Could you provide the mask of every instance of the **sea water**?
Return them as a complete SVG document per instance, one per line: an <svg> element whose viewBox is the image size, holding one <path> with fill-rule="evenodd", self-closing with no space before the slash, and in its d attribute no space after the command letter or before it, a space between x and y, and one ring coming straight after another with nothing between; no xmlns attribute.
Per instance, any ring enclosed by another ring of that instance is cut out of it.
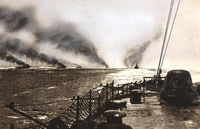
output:
<svg viewBox="0 0 200 129"><path fill-rule="evenodd" d="M0 128L5 129L9 129L12 123L16 128L21 128L33 126L37 124L26 118L16 113L11 110L3 107L11 102L15 102L15 108L22 111L27 114L44 123L58 116L68 108L72 101L70 97L83 94L96 87L100 85L100 84L105 85L114 81L114 85L128 83L143 80L143 77L153 77L153 75L156 75L156 69L62 69L42 68L20 69L16 69L10 68L8 69L0 69L0 90L1 88L0 97ZM199 72L195 71L190 72L192 76L193 82L199 82L200 79ZM165 76L168 70L163 70L162 76Z"/></svg>

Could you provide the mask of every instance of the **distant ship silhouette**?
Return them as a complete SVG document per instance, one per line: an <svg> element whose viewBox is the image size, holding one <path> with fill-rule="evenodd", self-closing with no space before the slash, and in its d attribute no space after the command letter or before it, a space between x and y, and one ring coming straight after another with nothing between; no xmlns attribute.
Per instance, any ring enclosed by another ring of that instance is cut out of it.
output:
<svg viewBox="0 0 200 129"><path fill-rule="evenodd" d="M28 64L25 64L23 65L15 68L18 69L28 68L32 67Z"/></svg>
<svg viewBox="0 0 200 129"><path fill-rule="evenodd" d="M139 69L138 64L137 66L137 62L134 68L137 69Z"/></svg>

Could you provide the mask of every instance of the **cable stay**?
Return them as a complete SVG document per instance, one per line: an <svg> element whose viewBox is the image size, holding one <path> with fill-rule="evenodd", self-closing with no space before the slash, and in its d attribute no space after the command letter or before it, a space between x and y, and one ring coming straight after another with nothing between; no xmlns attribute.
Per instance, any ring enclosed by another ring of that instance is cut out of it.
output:
<svg viewBox="0 0 200 129"><path fill-rule="evenodd" d="M161 51L159 62L157 72L157 77L160 75L161 71L161 66L160 68L162 57L163 59L163 52L164 50L166 37L168 32L168 28L170 21L171 15L173 8L174 0L171 0L171 3L168 17L167 22L167 26L166 26L164 38Z"/></svg>
<svg viewBox="0 0 200 129"><path fill-rule="evenodd" d="M174 0L172 0L171 3L168 17L167 22L167 26L166 26L164 38L161 51L159 62L157 72L156 78L157 77L161 74L162 71L161 70L163 64L167 49L171 35L174 25L177 14L179 8L180 2L180 0L179 0L176 10L172 24L169 35L166 43L166 37L167 37L169 25L172 13L174 2Z"/></svg>
<svg viewBox="0 0 200 129"><path fill-rule="evenodd" d="M168 46L169 42L172 32L174 25L177 14L179 8L180 2L180 0L179 0L176 10L175 14L172 25L169 35L165 49L163 57L161 62L160 69L162 67L166 53Z"/></svg>

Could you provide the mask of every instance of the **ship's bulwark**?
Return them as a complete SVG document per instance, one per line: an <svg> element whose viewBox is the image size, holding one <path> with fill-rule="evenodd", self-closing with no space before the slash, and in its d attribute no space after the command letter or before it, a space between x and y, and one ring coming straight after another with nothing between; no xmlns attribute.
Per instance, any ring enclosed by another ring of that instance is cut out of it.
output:
<svg viewBox="0 0 200 129"><path fill-rule="evenodd" d="M0 128L5 129L9 129L11 124L15 125L16 128L20 128L29 127L36 124L35 123L15 113L10 110L3 107L4 106L12 101L15 102L15 108L20 110L44 123L60 115L71 103L70 97L88 92L90 88L91 89L103 83L104 84L112 82L114 79L115 85L125 83L137 81L142 80L144 76L151 76L156 74L156 70L138 69L0 69L0 86L1 90L0 95ZM163 76L165 76L166 71L163 70Z"/></svg>

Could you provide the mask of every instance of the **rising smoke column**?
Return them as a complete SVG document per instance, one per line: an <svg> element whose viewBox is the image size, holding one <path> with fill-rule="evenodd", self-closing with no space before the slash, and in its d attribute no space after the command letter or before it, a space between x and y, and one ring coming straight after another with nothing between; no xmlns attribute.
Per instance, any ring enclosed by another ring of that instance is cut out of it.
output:
<svg viewBox="0 0 200 129"><path fill-rule="evenodd" d="M0 47L4 50L9 51L13 53L21 55L25 55L27 57L33 59L31 60L36 60L44 62L50 64L54 65L58 65L59 67L66 68L66 66L57 60L57 59L49 57L43 53L39 53L37 50L32 47L30 47L22 43L19 39L15 38L0 38Z"/></svg>
<svg viewBox="0 0 200 129"><path fill-rule="evenodd" d="M106 67L107 68L108 66L103 59L99 57L93 44L86 39L78 33L73 25L64 23L62 24L54 27L46 30L44 29L42 30L39 29L36 31L40 30L39 32L35 33L36 36L39 43L43 41L51 41L52 43L57 45L57 49L59 49L71 52L76 54L77 55L82 55L88 57L89 61L95 63L97 63ZM62 27L59 27L60 26Z"/></svg>
<svg viewBox="0 0 200 129"><path fill-rule="evenodd" d="M140 45L138 45L128 51L124 60L124 62L125 66L129 68L131 67L131 68L136 64L140 63L143 57L143 54L146 50L150 44L152 42L160 38L161 34L161 29L156 33L158 34L154 36L156 37L152 37L154 38Z"/></svg>
<svg viewBox="0 0 200 129"><path fill-rule="evenodd" d="M6 25L7 30L11 32L16 31L21 29L25 29L31 31L35 36L37 40L36 43L42 43L45 41L49 41L57 45L57 49L74 53L79 56L80 55L82 55L88 58L88 61L93 63L97 63L106 67L108 67L108 66L103 59L99 57L93 44L84 38L77 30L72 24L66 23L61 23L61 22L57 25L53 26L49 28L44 28L40 26L38 22L34 19L33 11L35 11L31 8L26 8L19 11L12 11L11 12L9 8L0 8L0 19L2 22L3 20Z"/></svg>
<svg viewBox="0 0 200 129"><path fill-rule="evenodd" d="M145 51L149 45L150 44L150 40L149 42L144 43L140 46L137 46L127 52L127 56L124 60L124 65L125 63L126 67L133 67L133 65L137 64L135 63L140 63L140 62L142 59L142 55Z"/></svg>
<svg viewBox="0 0 200 129"><path fill-rule="evenodd" d="M19 60L18 59L14 57L10 54L2 50L0 50L0 59L6 61L13 63L15 63L19 65L25 66L29 64L24 63L23 61Z"/></svg>

